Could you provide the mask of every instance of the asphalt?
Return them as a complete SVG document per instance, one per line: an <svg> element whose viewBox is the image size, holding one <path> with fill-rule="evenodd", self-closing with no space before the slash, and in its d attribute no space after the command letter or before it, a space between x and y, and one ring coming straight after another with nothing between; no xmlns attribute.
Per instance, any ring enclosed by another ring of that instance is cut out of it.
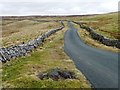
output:
<svg viewBox="0 0 120 90"><path fill-rule="evenodd" d="M64 50L69 57L73 60L76 66L85 76L94 88L118 88L118 53L115 53L102 50L91 47L85 44L80 38L78 34L76 29L74 27L71 22L68 22L68 25L69 29L65 32L64 41Z"/></svg>

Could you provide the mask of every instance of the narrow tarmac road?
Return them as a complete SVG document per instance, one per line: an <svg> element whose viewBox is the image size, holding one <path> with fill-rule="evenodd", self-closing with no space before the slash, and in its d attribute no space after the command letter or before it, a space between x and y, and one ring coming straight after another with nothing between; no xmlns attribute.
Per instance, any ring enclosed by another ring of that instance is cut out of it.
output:
<svg viewBox="0 0 120 90"><path fill-rule="evenodd" d="M76 29L73 26L71 22L68 22L69 31L68 29L66 32L64 38L64 50L67 54L74 62L75 63L77 68L83 73L93 86L93 87L98 88L118 88L118 54L116 53L114 53L93 48L83 43L83 42L80 38L78 34Z"/></svg>

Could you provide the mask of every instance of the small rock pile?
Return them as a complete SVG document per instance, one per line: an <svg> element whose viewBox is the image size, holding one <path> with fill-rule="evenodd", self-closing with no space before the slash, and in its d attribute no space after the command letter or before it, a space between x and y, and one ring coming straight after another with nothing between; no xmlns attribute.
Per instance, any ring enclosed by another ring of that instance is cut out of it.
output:
<svg viewBox="0 0 120 90"><path fill-rule="evenodd" d="M0 48L0 61L4 62L8 61L13 58L19 57L20 56L24 56L28 53L32 51L34 49L41 45L42 45L42 44L46 38L58 31L63 29L64 27L64 25L62 21L60 21L60 22L62 26L61 27L54 30L50 30L47 32L38 37L33 40L31 40L28 42L24 44L17 45L9 47L4 48Z"/></svg>
<svg viewBox="0 0 120 90"><path fill-rule="evenodd" d="M66 79L77 79L75 73L72 72L67 70L63 70L58 68L54 68L56 69L53 69L47 72L41 73L40 73L36 76L42 80L45 79L49 79L50 78L54 80L63 79L63 80Z"/></svg>

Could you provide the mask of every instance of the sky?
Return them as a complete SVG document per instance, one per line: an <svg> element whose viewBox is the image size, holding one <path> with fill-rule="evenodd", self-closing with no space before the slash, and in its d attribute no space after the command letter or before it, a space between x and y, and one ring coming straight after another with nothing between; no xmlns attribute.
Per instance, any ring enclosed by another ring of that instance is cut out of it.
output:
<svg viewBox="0 0 120 90"><path fill-rule="evenodd" d="M118 11L118 4L119 0L0 0L0 16L15 16L38 15L78 15L95 14L100 14L105 13L114 12Z"/></svg>

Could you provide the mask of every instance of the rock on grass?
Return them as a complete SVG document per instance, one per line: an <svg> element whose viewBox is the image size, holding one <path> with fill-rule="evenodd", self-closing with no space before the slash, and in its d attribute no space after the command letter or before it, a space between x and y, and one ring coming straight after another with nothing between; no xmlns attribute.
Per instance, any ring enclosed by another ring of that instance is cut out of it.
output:
<svg viewBox="0 0 120 90"><path fill-rule="evenodd" d="M41 80L50 78L54 80L63 79L77 79L75 73L67 70L64 70L57 68L53 69L52 69L46 72L44 72L40 73L36 76L41 79Z"/></svg>

